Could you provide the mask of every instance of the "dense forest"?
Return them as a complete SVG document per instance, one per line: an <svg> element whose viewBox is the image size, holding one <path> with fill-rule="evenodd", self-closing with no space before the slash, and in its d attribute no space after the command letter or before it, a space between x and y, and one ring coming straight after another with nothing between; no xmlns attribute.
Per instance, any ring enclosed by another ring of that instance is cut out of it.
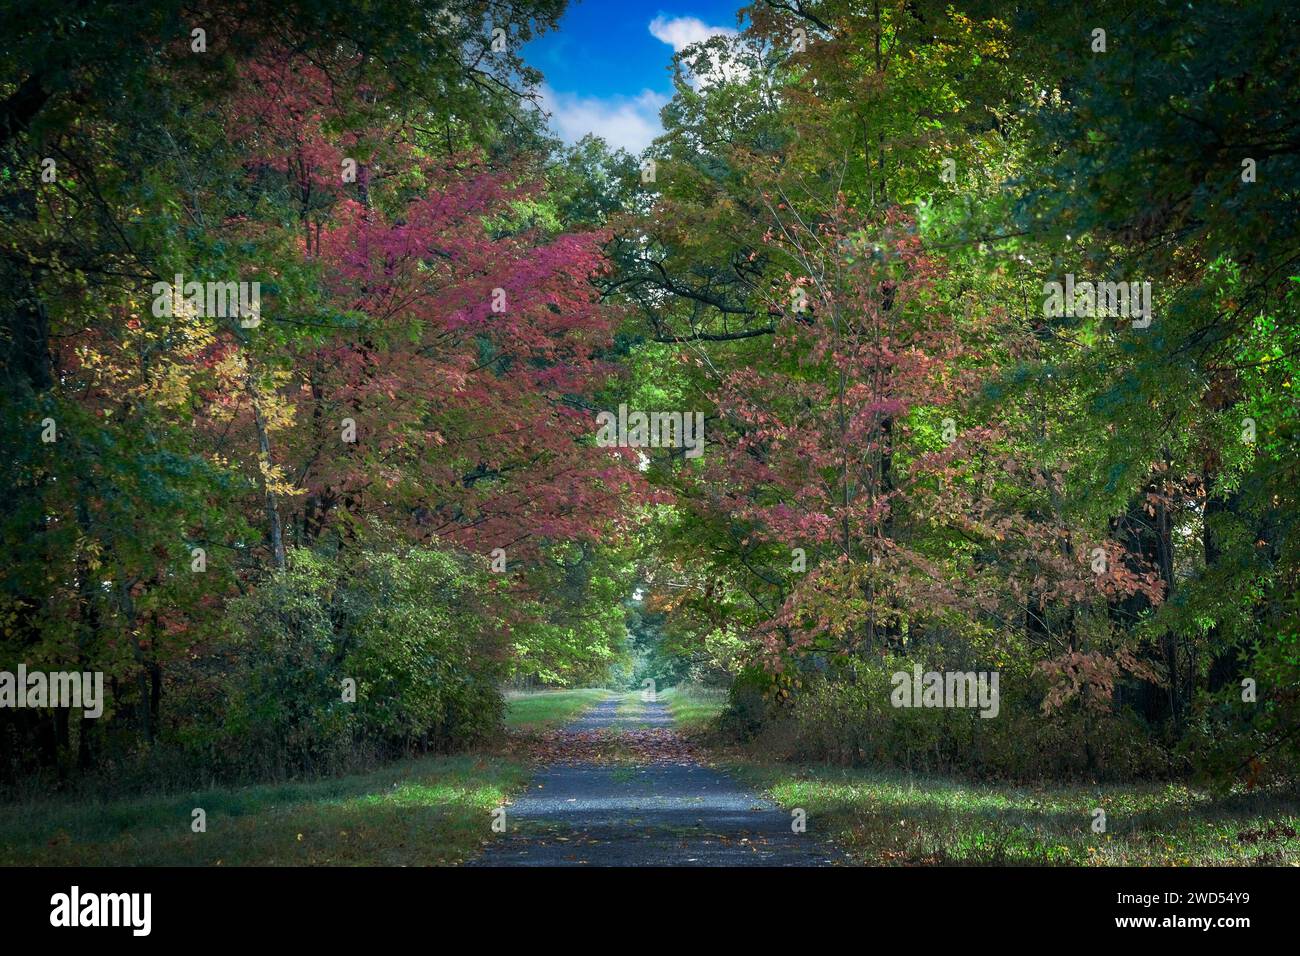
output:
<svg viewBox="0 0 1300 956"><path fill-rule="evenodd" d="M0 709L0 788L74 790L91 782L129 788L330 774L417 752L463 750L500 732L505 688L692 684L728 688L722 731L809 760L1020 780L1194 780L1226 787L1293 787L1300 772L1300 407L1294 379L1300 363L1300 13L1288 0L1102 0L1088 9L1055 0L764 0L741 10L738 29L677 52L663 135L638 156L591 137L567 146L549 131L521 45L558 24L564 0L12 3L0 49L0 540L0 671L102 673L102 714L14 701ZM998 701L989 708L897 706L894 674L996 673Z"/></svg>

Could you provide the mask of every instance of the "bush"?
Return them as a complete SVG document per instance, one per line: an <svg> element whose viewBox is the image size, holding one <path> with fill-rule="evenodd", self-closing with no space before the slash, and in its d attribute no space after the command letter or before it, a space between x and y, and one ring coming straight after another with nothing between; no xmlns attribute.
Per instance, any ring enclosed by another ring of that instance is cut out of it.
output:
<svg viewBox="0 0 1300 956"><path fill-rule="evenodd" d="M750 666L742 670L733 681L728 696L728 704L719 721L720 728L741 740L749 740L774 719L776 712L775 694L776 680L762 668Z"/></svg>
<svg viewBox="0 0 1300 956"><path fill-rule="evenodd" d="M473 597L474 571L459 559L444 552L412 549L397 553L364 552L340 561L301 550L293 554L290 567L231 605L228 617L242 665L231 681L231 696L222 732L223 751L239 770L259 776L296 771L324 772L418 750L452 750L477 742L499 727L504 705L497 686L503 672ZM355 682L355 700L345 700L345 681Z"/></svg>
<svg viewBox="0 0 1300 956"><path fill-rule="evenodd" d="M853 660L824 671L812 671L786 683L795 688L787 707L774 700L772 679L747 672L734 685L726 727L741 738L756 738L759 748L788 760L815 760L844 765L866 764L925 773L952 773L1013 780L1122 778L1166 775L1170 769L1170 757L1150 739L1150 731L1131 713L1101 715L1066 709L1045 717L1041 711L1043 680L1031 671L1020 673L1000 672L1000 704L997 718L981 718L978 708L894 707L891 701L894 672L912 672L913 660L892 658Z"/></svg>

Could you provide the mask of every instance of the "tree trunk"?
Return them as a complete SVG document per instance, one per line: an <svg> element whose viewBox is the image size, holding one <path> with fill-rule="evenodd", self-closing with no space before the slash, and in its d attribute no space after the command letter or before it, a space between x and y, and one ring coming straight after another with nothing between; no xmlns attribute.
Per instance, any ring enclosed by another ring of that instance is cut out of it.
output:
<svg viewBox="0 0 1300 956"><path fill-rule="evenodd" d="M283 539L283 533L276 495L272 487L270 478L264 475L265 505L268 522L268 534L275 569L283 569L286 565L286 554ZM265 463L265 467L269 469L272 465L270 442L265 419L261 410L251 375L247 378L247 388L252 406L257 433L261 461Z"/></svg>

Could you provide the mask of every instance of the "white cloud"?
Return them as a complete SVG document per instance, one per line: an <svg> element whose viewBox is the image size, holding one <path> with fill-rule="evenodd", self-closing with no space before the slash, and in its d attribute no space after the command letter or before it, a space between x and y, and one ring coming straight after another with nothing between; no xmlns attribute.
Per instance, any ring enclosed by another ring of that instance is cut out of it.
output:
<svg viewBox="0 0 1300 956"><path fill-rule="evenodd" d="M695 17L680 17L668 18L658 15L649 23L649 31L656 38L673 47L675 52L679 52L691 44L705 40L714 35L736 35L737 31L732 28L708 25L703 21Z"/></svg>
<svg viewBox="0 0 1300 956"><path fill-rule="evenodd" d="M737 30L728 27L708 25L698 18L689 16L670 18L658 15L649 23L649 33L678 52L693 44L718 36L735 37L739 35ZM742 79L748 75L748 70L740 64L731 63L715 64L709 72L688 77L691 83L698 90L720 81Z"/></svg>
<svg viewBox="0 0 1300 956"><path fill-rule="evenodd" d="M557 91L544 84L539 90L542 108L549 114L552 128L567 143L575 143L588 133L603 137L612 148L622 148L637 154L662 132L658 112L668 101L668 97L646 89L636 96L592 97Z"/></svg>
<svg viewBox="0 0 1300 956"><path fill-rule="evenodd" d="M558 91L544 83L539 90L541 107L550 115L550 127L567 143L574 143L589 133L602 137L612 147L639 153L663 132L658 113L670 98L647 88L635 96L598 97ZM649 23L649 33L678 52L690 45L717 35L736 36L737 30L726 27L709 25L698 18L686 16L670 18L658 15ZM691 77L697 87L705 85L714 77ZM735 68L720 71L720 75L732 76Z"/></svg>

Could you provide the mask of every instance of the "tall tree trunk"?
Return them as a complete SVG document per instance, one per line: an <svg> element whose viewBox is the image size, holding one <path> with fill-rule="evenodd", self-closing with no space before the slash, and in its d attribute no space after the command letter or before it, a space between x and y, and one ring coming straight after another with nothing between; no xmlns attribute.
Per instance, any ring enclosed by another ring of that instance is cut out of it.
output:
<svg viewBox="0 0 1300 956"><path fill-rule="evenodd" d="M136 615L131 591L135 581L119 583L119 602L126 624L126 629L131 645L133 657L136 663L136 686L138 697L137 712L142 737L151 745L154 740L154 727L152 719L151 698L147 659L142 645L135 633Z"/></svg>
<svg viewBox="0 0 1300 956"><path fill-rule="evenodd" d="M1163 637L1165 664L1167 671L1167 692L1169 712L1176 733L1181 733L1183 702L1179 669L1178 636L1173 630L1167 630ZM1167 501L1162 499L1156 506L1155 527L1159 560L1158 565L1161 578L1165 585L1165 600L1171 597L1174 589L1172 524Z"/></svg>
<svg viewBox="0 0 1300 956"><path fill-rule="evenodd" d="M1161 509L1153 516L1148 513L1146 495L1158 489L1160 482L1153 482L1142 489L1125 514L1112 521L1112 534L1124 548L1127 569L1138 573L1156 567L1163 577L1173 566L1165 560L1172 554L1167 534L1168 528L1161 529ZM1168 691L1143 680L1138 690L1136 703L1146 719L1154 723L1173 718L1173 698ZM1122 631L1130 630L1141 617L1153 607L1147 596L1139 592L1108 603L1108 613L1114 627ZM1167 638L1160 650L1158 663L1168 665L1172 653ZM1167 587L1172 587L1171 582L1166 580Z"/></svg>
<svg viewBox="0 0 1300 956"><path fill-rule="evenodd" d="M286 555L277 498L269 477L264 474L265 504L268 522L268 533L275 569L283 569L286 565ZM269 470L273 464L269 439L266 423L251 375L247 379L246 385L253 411L259 445L260 459Z"/></svg>
<svg viewBox="0 0 1300 956"><path fill-rule="evenodd" d="M1203 525L1203 544L1206 574L1210 574L1222 557L1222 550L1213 528L1217 516L1235 514L1238 506L1238 495L1232 494L1225 501L1215 493L1214 476L1208 472L1205 476L1206 496ZM1215 692L1240 678L1240 661L1236 646L1223 646L1223 637L1219 624L1216 620L1207 633L1206 645L1211 659L1207 679L1208 691Z"/></svg>

